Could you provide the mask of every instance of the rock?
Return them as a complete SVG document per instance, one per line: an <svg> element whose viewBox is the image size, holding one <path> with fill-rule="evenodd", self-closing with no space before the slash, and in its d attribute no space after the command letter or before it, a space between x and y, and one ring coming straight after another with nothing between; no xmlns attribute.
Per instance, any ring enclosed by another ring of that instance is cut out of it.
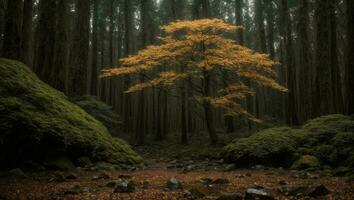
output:
<svg viewBox="0 0 354 200"><path fill-rule="evenodd" d="M55 172L51 175L51 176L48 181L51 182L61 182L65 181L65 177L63 173L64 172L57 171Z"/></svg>
<svg viewBox="0 0 354 200"><path fill-rule="evenodd" d="M243 200L243 196L236 194L226 194L228 195L223 195L219 196L216 200Z"/></svg>
<svg viewBox="0 0 354 200"><path fill-rule="evenodd" d="M214 181L212 179L208 178L203 178L199 180L201 181L200 182L204 185L208 185L212 183Z"/></svg>
<svg viewBox="0 0 354 200"><path fill-rule="evenodd" d="M267 192L265 190L261 189L258 189L251 188L247 189L247 190L245 194L245 198L243 199L248 200L275 200L275 198Z"/></svg>
<svg viewBox="0 0 354 200"><path fill-rule="evenodd" d="M74 173L69 173L65 175L65 179L68 180L73 180L78 178L78 175Z"/></svg>
<svg viewBox="0 0 354 200"><path fill-rule="evenodd" d="M131 193L135 191L135 186L134 182L130 180L127 180L117 184L114 190L114 193Z"/></svg>
<svg viewBox="0 0 354 200"><path fill-rule="evenodd" d="M230 164L225 167L225 171L233 171L237 169L237 166L234 164Z"/></svg>
<svg viewBox="0 0 354 200"><path fill-rule="evenodd" d="M53 155L66 157L75 160L81 156L86 156L97 161L105 161L122 166L139 166L143 165L143 159L135 152L131 148L127 143L118 138L113 138L105 126L74 103L63 93L53 88L39 79L37 75L33 73L31 69L20 62L12 60L0 58L0 129L1 141L6 141L5 145L0 145L0 162L3 167L18 166L28 160L37 160L45 155L52 159ZM59 165L60 169L73 167L71 165ZM41 159L39 164L44 164ZM64 155L57 155L61 152Z"/></svg>
<svg viewBox="0 0 354 200"><path fill-rule="evenodd" d="M307 194L309 190L309 188L308 186L300 185L282 185L281 187L280 185L279 191L283 194L287 196L303 196Z"/></svg>
<svg viewBox="0 0 354 200"><path fill-rule="evenodd" d="M266 168L262 165L256 165L251 168L254 169L261 170Z"/></svg>
<svg viewBox="0 0 354 200"><path fill-rule="evenodd" d="M77 195L82 193L89 192L90 189L87 187L83 187L82 189L79 185L75 185L74 187L67 189L64 191L64 195Z"/></svg>
<svg viewBox="0 0 354 200"><path fill-rule="evenodd" d="M227 184L231 182L227 179L223 178L217 178L219 179L214 179L216 180L212 181L212 184Z"/></svg>
<svg viewBox="0 0 354 200"><path fill-rule="evenodd" d="M174 177L170 179L166 184L167 188L171 190L181 189L182 187L182 183Z"/></svg>
<svg viewBox="0 0 354 200"><path fill-rule="evenodd" d="M71 170L75 169L75 165L72 163L70 159L69 159L65 156L61 156L56 158L51 158L44 161L43 163L46 168L57 170Z"/></svg>
<svg viewBox="0 0 354 200"><path fill-rule="evenodd" d="M95 175L90 179L94 181L97 180L106 179L110 179L110 177L107 173L103 172L97 175Z"/></svg>
<svg viewBox="0 0 354 200"><path fill-rule="evenodd" d="M86 156L84 157L79 157L76 162L78 166L83 167L87 167L91 165L92 165L92 164L91 160L87 157Z"/></svg>
<svg viewBox="0 0 354 200"><path fill-rule="evenodd" d="M185 198L194 199L199 199L205 197L205 194L201 192L197 189L193 189L195 188L188 190L184 195Z"/></svg>
<svg viewBox="0 0 354 200"><path fill-rule="evenodd" d="M22 179L27 178L27 176L20 168L16 168L14 169L13 169L9 171L10 175L16 178Z"/></svg>
<svg viewBox="0 0 354 200"><path fill-rule="evenodd" d="M307 196L316 198L319 197L325 196L331 193L324 185L318 185L320 186L311 187L308 193L307 192Z"/></svg>
<svg viewBox="0 0 354 200"><path fill-rule="evenodd" d="M305 156L301 156L298 160L294 162L291 168L296 169L303 169L314 168L318 168L320 165L320 161L315 156L309 155L303 155Z"/></svg>

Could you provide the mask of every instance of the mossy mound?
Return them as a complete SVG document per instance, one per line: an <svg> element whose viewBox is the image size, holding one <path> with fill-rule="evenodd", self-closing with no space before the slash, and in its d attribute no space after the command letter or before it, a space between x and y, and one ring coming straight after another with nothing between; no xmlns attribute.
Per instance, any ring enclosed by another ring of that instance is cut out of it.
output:
<svg viewBox="0 0 354 200"><path fill-rule="evenodd" d="M310 121L302 127L297 129L287 128L289 127L267 129L256 133L248 138L236 139L224 148L223 154L227 161L235 163L239 165L256 165L254 164L275 165L289 167L292 162L299 159L303 155L307 155L312 156L317 159L322 163L333 167L344 166L354 169L354 119L351 117L337 114L333 115L323 116Z"/></svg>
<svg viewBox="0 0 354 200"><path fill-rule="evenodd" d="M123 127L121 126L123 125L119 115L113 111L112 107L97 99L99 98L92 96L81 96L83 97L76 98L73 100L75 104L79 105L79 106L92 116L94 117L106 126L110 133L115 136L118 136L121 131Z"/></svg>
<svg viewBox="0 0 354 200"><path fill-rule="evenodd" d="M70 102L64 94L52 88L38 79L36 75L30 71L30 69L20 62L0 58L0 162L8 166L18 165L21 161L32 160L37 162L56 157L65 156L73 161L80 157L85 156L89 157L94 162L101 161L105 161L121 167L127 167L133 165L141 165L143 161L141 157L134 152L123 140L111 137L107 129L101 123L91 116L78 106Z"/></svg>
<svg viewBox="0 0 354 200"><path fill-rule="evenodd" d="M236 163L238 165L243 166L247 166L259 164L280 166L287 165L289 166L292 162L292 155L296 152L296 148L300 139L301 132L294 131L293 129L286 127L280 127L278 128L266 129L251 136L247 138L236 139L230 144L225 147L223 154L227 161Z"/></svg>

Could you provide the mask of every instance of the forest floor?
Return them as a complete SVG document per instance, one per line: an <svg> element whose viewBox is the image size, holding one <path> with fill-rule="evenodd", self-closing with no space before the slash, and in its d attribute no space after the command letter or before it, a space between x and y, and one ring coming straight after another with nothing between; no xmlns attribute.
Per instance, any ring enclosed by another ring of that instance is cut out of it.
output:
<svg viewBox="0 0 354 200"><path fill-rule="evenodd" d="M248 192L248 199L280 199L311 199L315 196L319 199L335 199L352 200L354 196L354 182L348 182L342 177L323 176L316 172L310 172L287 170L280 168L270 168L258 166L248 169L233 169L230 165L224 164L222 160L207 156L199 152L195 152L188 146L166 144L135 149L144 156L148 167L144 169L132 169L123 171L111 170L97 170L81 168L71 172L60 172L46 171L26 173L27 178L14 178L3 172L0 177L0 200L14 200L18 199L35 200L54 199L74 200L85 199L90 200L103 199L112 200L117 199L121 200L136 199L154 200L173 199L217 199L222 200L243 199ZM218 147L208 150L216 152ZM202 146L199 150L204 153ZM200 157L193 157L193 153ZM171 152L176 153L171 156Z"/></svg>

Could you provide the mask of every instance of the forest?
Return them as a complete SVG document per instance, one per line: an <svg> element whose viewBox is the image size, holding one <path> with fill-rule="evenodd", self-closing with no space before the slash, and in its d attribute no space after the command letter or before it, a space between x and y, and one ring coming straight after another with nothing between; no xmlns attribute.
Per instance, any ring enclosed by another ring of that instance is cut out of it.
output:
<svg viewBox="0 0 354 200"><path fill-rule="evenodd" d="M350 200L354 198L354 85L354 32L354 1L350 0L0 0L0 200L45 199L177 199L254 200L329 199Z"/></svg>

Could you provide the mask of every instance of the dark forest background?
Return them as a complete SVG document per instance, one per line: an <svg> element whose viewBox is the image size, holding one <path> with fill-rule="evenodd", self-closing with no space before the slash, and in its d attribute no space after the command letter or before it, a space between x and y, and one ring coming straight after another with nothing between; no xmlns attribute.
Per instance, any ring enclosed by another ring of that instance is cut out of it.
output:
<svg viewBox="0 0 354 200"><path fill-rule="evenodd" d="M124 124L124 131L138 138L138 143L143 144L145 135L150 135L159 140L166 138L170 133L178 132L182 129L190 134L205 130L206 126L203 117L203 108L193 101L187 101L183 107L177 106L183 103L178 90L168 91L150 88L141 94L129 94L123 93L129 86L140 81L138 76L115 77L106 79L99 79L100 70L112 67L119 66L119 58L134 54L148 45L158 43L157 36L161 33L159 26L178 20L187 20L203 18L220 18L229 23L243 26L243 30L237 32L232 36L237 42L257 51L265 53L280 63L276 67L278 74L278 81L289 89L289 93L282 94L266 89L259 89L254 97L247 99L244 105L252 113L266 122L281 122L296 126L318 116L334 113L354 114L354 76L353 23L353 16L354 1L350 0L158 0L4 0L0 0L0 56L7 58L20 60L29 66L45 82L73 98L85 95L97 96L102 100L113 107L120 115ZM257 129L258 125L240 117L224 117L223 109L213 109L214 125L219 132L237 132L243 129ZM213 91L218 90L221 80L214 80ZM187 87L187 97L193 97L193 90Z"/></svg>

